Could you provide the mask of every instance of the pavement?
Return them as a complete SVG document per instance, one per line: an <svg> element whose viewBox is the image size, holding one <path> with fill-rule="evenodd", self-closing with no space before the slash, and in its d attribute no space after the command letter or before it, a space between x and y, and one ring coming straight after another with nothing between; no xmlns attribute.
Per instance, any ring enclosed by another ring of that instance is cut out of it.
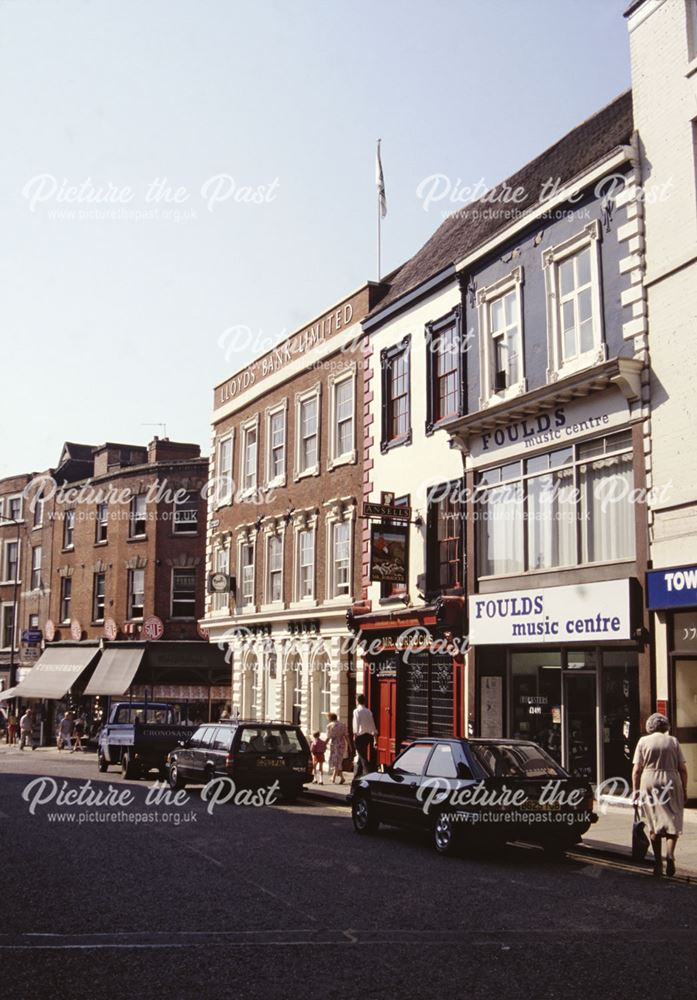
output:
<svg viewBox="0 0 697 1000"><path fill-rule="evenodd" d="M608 797L595 805L599 820L590 829L577 849L584 852L631 861L631 846L633 815L633 807L630 800L617 797ZM686 809L684 815L684 829L676 848L676 869L678 875L697 882L697 809ZM327 783L321 784L309 784L305 786L306 794L349 807L347 796L349 792L351 775L346 772L344 785ZM642 867L647 869L652 866L653 855L650 849Z"/></svg>
<svg viewBox="0 0 697 1000"><path fill-rule="evenodd" d="M88 995L99 1000L233 1000L285 1000L298 994L305 1000L377 1000L404 995L413 1000L435 1000L464 993L482 1000L581 1000L594 995L620 1000L647 992L647 983L659 983L673 1000L693 1000L697 970L696 887L679 880L657 880L641 870L608 862L596 854L553 859L519 844L450 858L437 855L424 835L386 828L374 836L357 836L344 803L309 792L295 804L255 808L227 802L210 811L198 788L187 788L181 804L148 798L159 789L152 782L125 781L115 769L99 775L93 754L59 755L56 750L0 751L0 831L5 919L0 924L1 992L14 1000ZM651 952L649 967L642 957L642 946ZM86 791L103 803L81 798Z"/></svg>

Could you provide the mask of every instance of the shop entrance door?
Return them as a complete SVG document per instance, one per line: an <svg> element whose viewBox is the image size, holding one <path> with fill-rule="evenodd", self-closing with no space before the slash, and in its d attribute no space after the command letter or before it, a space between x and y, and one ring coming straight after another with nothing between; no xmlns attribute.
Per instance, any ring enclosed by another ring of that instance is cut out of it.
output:
<svg viewBox="0 0 697 1000"><path fill-rule="evenodd" d="M582 673L566 673L564 678L565 754L564 766L573 775L586 778L591 781L597 781L597 727L596 704L596 672L584 672Z"/></svg>
<svg viewBox="0 0 697 1000"><path fill-rule="evenodd" d="M379 709L377 714L376 723L378 730L378 736L376 741L377 757L377 764L390 764L396 755L396 723L397 685L396 678L379 678L378 683L378 699Z"/></svg>

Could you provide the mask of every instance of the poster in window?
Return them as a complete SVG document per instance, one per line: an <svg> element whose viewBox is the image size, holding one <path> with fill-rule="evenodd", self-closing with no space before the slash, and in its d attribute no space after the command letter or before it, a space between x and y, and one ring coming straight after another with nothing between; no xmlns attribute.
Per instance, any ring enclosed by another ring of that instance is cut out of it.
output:
<svg viewBox="0 0 697 1000"><path fill-rule="evenodd" d="M483 676L480 681L481 729L481 738L503 738L503 679L499 676Z"/></svg>
<svg viewBox="0 0 697 1000"><path fill-rule="evenodd" d="M370 580L379 582L403 584L407 583L407 558L408 530L407 526L385 526L378 524L371 524L371 567Z"/></svg>

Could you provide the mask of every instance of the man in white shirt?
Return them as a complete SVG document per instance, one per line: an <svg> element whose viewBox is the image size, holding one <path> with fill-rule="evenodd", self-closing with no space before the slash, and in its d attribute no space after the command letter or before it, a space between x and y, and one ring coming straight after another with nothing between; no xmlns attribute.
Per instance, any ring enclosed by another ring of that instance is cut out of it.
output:
<svg viewBox="0 0 697 1000"><path fill-rule="evenodd" d="M34 750L35 748L33 744L33 714L31 709L27 709L25 713L20 720L20 749L23 750L27 744Z"/></svg>
<svg viewBox="0 0 697 1000"><path fill-rule="evenodd" d="M370 772L371 768L370 757L374 739L377 734L377 730L371 710L366 707L364 694L359 694L356 699L356 707L353 713L353 730L354 742L358 758L355 770L354 777L359 777Z"/></svg>

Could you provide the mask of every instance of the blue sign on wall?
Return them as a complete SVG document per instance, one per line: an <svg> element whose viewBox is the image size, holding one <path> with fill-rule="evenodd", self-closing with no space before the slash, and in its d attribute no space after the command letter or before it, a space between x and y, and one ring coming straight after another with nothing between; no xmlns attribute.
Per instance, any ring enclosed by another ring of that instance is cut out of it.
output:
<svg viewBox="0 0 697 1000"><path fill-rule="evenodd" d="M649 609L665 609L697 606L697 565L649 571L647 575L647 600Z"/></svg>

